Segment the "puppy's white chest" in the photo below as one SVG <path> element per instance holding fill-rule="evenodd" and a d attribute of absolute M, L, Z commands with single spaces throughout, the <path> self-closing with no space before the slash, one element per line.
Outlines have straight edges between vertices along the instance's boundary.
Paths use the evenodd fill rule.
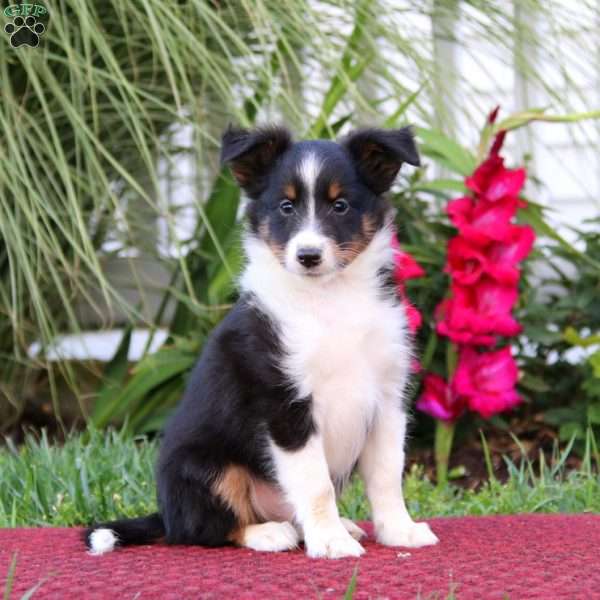
<path fill-rule="evenodd" d="M 370 426 L 381 402 L 395 398 L 399 400 L 404 382 L 408 352 L 406 341 L 402 308 L 380 299 L 370 290 L 355 290 L 351 296 L 346 289 L 336 293 L 316 296 L 307 301 L 307 305 L 283 326 L 283 340 L 288 354 L 284 366 L 302 397 L 311 397 L 313 405 L 313 418 L 325 445 L 325 451 L 331 475 L 336 479 L 346 476 L 358 458 Z"/>

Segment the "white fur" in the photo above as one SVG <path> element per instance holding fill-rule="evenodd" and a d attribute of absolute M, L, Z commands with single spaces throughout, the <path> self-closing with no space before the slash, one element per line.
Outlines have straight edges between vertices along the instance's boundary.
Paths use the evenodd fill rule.
<path fill-rule="evenodd" d="M 262 521 L 291 522 L 295 520 L 295 511 L 282 492 L 281 488 L 275 484 L 267 482 L 261 479 L 256 479 L 252 481 L 251 494 L 251 500 L 253 508 Z M 367 534 L 351 520 L 341 516 L 340 520 L 343 526 L 353 538 L 359 541 Z M 303 536 L 303 531 L 298 531 L 299 536 Z"/>
<path fill-rule="evenodd" d="M 100 555 L 112 551 L 116 544 L 117 538 L 114 532 L 109 529 L 101 528 L 93 531 L 90 536 L 90 547 L 89 554 L 94 555 Z"/>
<path fill-rule="evenodd" d="M 316 210 L 315 205 L 315 198 L 314 193 L 316 181 L 320 172 L 322 164 L 321 162 L 314 152 L 309 152 L 301 160 L 298 167 L 298 175 L 302 181 L 307 192 L 308 210 L 308 215 L 309 223 L 313 224 L 315 220 L 315 214 Z"/>
<path fill-rule="evenodd" d="M 245 241 L 248 263 L 240 282 L 243 290 L 254 294 L 260 309 L 267 312 L 277 325 L 286 357 L 282 366 L 297 390 L 296 402 L 311 396 L 317 432 L 303 448 L 291 453 L 272 445 L 277 478 L 298 523 L 302 526 L 308 555 L 328 557 L 359 556 L 363 550 L 341 521 L 336 508 L 333 481 L 343 482 L 358 459 L 372 505 L 377 535 L 385 544 L 414 546 L 435 543 L 437 539 L 425 524 L 415 524 L 408 515 L 402 496 L 403 449 L 406 419 L 402 407 L 402 397 L 410 362 L 405 312 L 392 297 L 383 297 L 377 275 L 379 268 L 393 263 L 393 252 L 390 246 L 391 230 L 384 228 L 376 234 L 367 248 L 345 269 L 319 277 L 300 276 L 283 268 L 263 241 L 250 236 Z"/>
<path fill-rule="evenodd" d="M 359 470 L 365 484 L 367 495 L 371 505 L 373 520 L 378 541 L 383 544 L 393 546 L 418 547 L 435 544 L 439 541 L 426 523 L 417 523 L 413 522 L 406 509 L 402 491 L 402 475 L 404 467 L 404 444 L 406 425 L 406 416 L 396 403 L 389 398 L 383 403 L 369 434 L 359 462 Z"/>
<path fill-rule="evenodd" d="M 297 547 L 299 540 L 299 536 L 297 531 L 291 523 L 287 522 L 266 522 L 266 523 L 250 525 L 245 527 L 242 541 L 242 545 L 258 551 L 272 551 L 272 552 L 289 550 Z"/>
<path fill-rule="evenodd" d="M 272 452 L 278 481 L 295 512 L 295 520 L 301 525 L 307 553 L 310 557 L 340 558 L 346 556 L 360 556 L 365 550 L 348 532 L 339 517 L 335 500 L 335 491 L 330 478 L 321 435 L 315 434 L 301 449 L 294 451 L 286 451 L 272 444 Z"/>
<path fill-rule="evenodd" d="M 321 434 L 330 475 L 337 480 L 346 477 L 357 460 L 366 440 L 367 432 L 385 398 L 392 398 L 399 405 L 409 365 L 410 351 L 407 338 L 405 312 L 391 299 L 382 299 L 377 278 L 377 269 L 393 260 L 389 230 L 385 229 L 377 233 L 367 248 L 345 269 L 327 276 L 313 278 L 294 274 L 283 269 L 266 244 L 250 236 L 245 243 L 249 262 L 240 282 L 242 289 L 252 292 L 258 299 L 260 306 L 278 325 L 286 357 L 283 368 L 297 388 L 298 400 L 312 395 L 314 418 Z"/>
<path fill-rule="evenodd" d="M 297 233 L 289 241 L 286 248 L 285 261 L 286 268 L 293 273 L 304 275 L 307 270 L 298 262 L 297 257 L 298 250 L 302 248 L 314 248 L 322 251 L 320 266 L 311 268 L 311 276 L 328 274 L 336 269 L 336 261 L 331 241 L 321 233 L 316 217 L 315 185 L 323 164 L 314 152 L 309 152 L 300 161 L 297 172 L 306 190 L 307 196 L 307 212 L 306 219 Z"/>
<path fill-rule="evenodd" d="M 336 268 L 336 260 L 331 240 L 325 236 L 321 234 L 316 226 L 306 223 L 304 227 L 294 236 L 290 239 L 286 247 L 285 262 L 286 268 L 293 273 L 304 276 L 307 270 L 301 265 L 297 259 L 298 250 L 302 248 L 314 248 L 321 251 L 321 262 L 318 266 L 311 269 L 310 276 L 320 276 L 332 273 Z"/>

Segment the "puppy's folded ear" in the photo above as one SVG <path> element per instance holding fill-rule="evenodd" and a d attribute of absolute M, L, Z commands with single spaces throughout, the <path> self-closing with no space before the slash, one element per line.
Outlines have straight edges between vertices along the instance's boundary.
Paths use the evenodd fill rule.
<path fill-rule="evenodd" d="M 403 162 L 416 166 L 420 166 L 420 161 L 412 130 L 409 126 L 398 130 L 363 129 L 351 133 L 340 142 L 349 152 L 357 167 L 359 175 L 370 189 L 378 195 L 389 190 Z"/>
<path fill-rule="evenodd" d="M 251 198 L 255 198 L 263 191 L 267 176 L 281 154 L 290 147 L 292 140 L 291 135 L 288 130 L 282 127 L 272 126 L 251 130 L 229 127 L 222 136 L 221 153 L 221 162 L 230 166 L 232 172 L 238 183 Z"/>

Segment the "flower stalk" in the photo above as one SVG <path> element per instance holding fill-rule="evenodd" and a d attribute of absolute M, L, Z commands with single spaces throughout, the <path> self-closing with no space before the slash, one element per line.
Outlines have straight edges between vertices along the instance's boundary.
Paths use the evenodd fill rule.
<path fill-rule="evenodd" d="M 446 487 L 448 479 L 448 471 L 449 459 L 451 452 L 456 425 L 454 421 L 449 422 L 441 420 L 437 420 L 435 434 L 435 443 L 434 447 L 437 485 L 439 487 Z"/>

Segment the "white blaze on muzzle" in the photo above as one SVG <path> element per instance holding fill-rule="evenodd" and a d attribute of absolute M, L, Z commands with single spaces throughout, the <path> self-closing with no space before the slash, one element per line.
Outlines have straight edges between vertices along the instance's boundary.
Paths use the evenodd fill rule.
<path fill-rule="evenodd" d="M 286 248 L 286 268 L 292 272 L 304 275 L 320 275 L 332 272 L 336 267 L 336 262 L 331 240 L 320 233 L 316 227 L 317 223 L 305 223 L 305 226 L 295 235 L 289 241 Z M 312 257 L 319 256 L 318 260 Z"/>

